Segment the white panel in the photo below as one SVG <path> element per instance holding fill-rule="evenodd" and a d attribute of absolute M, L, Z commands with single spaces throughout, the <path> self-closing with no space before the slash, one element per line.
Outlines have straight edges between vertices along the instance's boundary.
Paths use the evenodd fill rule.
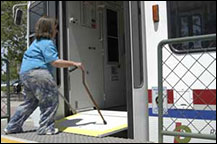
<path fill-rule="evenodd" d="M 147 1 L 149 2 L 144 2 L 145 4 L 145 12 L 146 32 L 146 40 L 147 54 L 148 72 L 148 86 L 150 90 L 153 86 L 157 86 L 158 85 L 158 81 L 157 79 L 158 75 L 157 66 L 157 49 L 158 45 L 161 40 L 168 39 L 167 17 L 167 10 L 166 1 Z M 153 20 L 152 10 L 152 6 L 156 4 L 160 5 L 159 6 L 159 16 L 160 20 L 158 23 L 154 23 Z"/>
<path fill-rule="evenodd" d="M 95 28 L 88 27 L 81 25 L 80 5 L 80 1 L 72 1 L 67 3 L 67 16 L 68 26 L 67 24 L 68 30 L 68 43 L 69 47 L 68 49 L 69 55 L 69 59 L 73 61 L 82 62 L 85 68 L 86 72 L 86 81 L 93 96 L 97 103 L 101 106 L 103 105 L 103 72 L 102 74 L 103 68 L 103 61 L 101 53 L 102 45 L 98 40 L 99 34 L 99 30 L 98 26 Z M 92 107 L 93 105 L 88 96 L 82 84 L 82 75 L 80 69 L 70 73 L 70 102 L 74 107 L 83 108 Z"/>

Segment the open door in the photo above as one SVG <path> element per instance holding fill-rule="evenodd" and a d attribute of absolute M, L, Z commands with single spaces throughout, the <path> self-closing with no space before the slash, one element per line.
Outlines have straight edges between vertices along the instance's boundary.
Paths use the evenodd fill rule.
<path fill-rule="evenodd" d="M 127 87 L 127 98 L 128 120 L 128 137 L 133 139 L 144 140 L 148 141 L 149 137 L 148 132 L 149 132 L 148 125 L 148 101 L 147 78 L 146 50 L 145 37 L 145 15 L 144 11 L 145 3 L 141 1 L 124 1 L 125 29 L 125 33 L 126 57 Z"/>
<path fill-rule="evenodd" d="M 124 33 L 123 2 L 110 2 L 104 1 L 100 2 L 92 1 L 68 1 L 66 4 L 66 14 L 68 49 L 68 58 L 69 60 L 82 62 L 85 68 L 87 83 L 94 98 L 99 107 L 104 109 L 109 108 L 120 106 L 126 106 L 126 97 L 125 93 L 126 89 L 125 82 L 125 57 L 123 41 L 124 37 Z M 69 89 L 69 96 L 70 102 L 75 109 L 86 109 L 94 107 L 91 101 L 90 101 L 84 88 L 82 84 L 81 78 L 82 78 L 80 70 L 72 72 L 74 73 L 69 73 L 68 79 Z"/>

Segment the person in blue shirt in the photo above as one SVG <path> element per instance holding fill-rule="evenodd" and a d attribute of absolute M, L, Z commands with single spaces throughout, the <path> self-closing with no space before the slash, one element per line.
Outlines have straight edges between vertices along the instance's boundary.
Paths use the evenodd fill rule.
<path fill-rule="evenodd" d="M 35 109 L 39 106 L 41 112 L 39 124 L 40 126 L 37 131 L 38 135 L 54 134 L 58 134 L 58 129 L 54 125 L 54 119 L 58 106 L 59 102 L 58 97 L 58 88 L 53 76 L 55 76 L 53 72 L 54 68 L 65 68 L 73 66 L 83 69 L 82 63 L 70 61 L 59 59 L 57 49 L 55 45 L 53 40 L 58 32 L 57 27 L 57 22 L 54 18 L 42 17 L 37 21 L 35 29 L 35 34 L 36 38 L 29 48 L 25 51 L 21 65 L 20 76 L 24 89 L 24 95 L 25 99 L 24 103 L 19 106 L 9 122 L 7 126 L 4 130 L 5 134 L 18 133 L 23 131 L 22 127 L 27 118 L 32 114 Z"/>

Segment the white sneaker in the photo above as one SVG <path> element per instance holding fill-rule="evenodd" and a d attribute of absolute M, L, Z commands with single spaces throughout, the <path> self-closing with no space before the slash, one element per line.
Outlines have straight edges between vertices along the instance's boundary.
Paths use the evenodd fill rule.
<path fill-rule="evenodd" d="M 55 128 L 54 131 L 50 131 L 46 132 L 46 135 L 54 135 L 59 133 L 59 132 L 58 128 Z"/>
<path fill-rule="evenodd" d="M 10 131 L 9 132 L 7 128 L 6 128 L 3 130 L 6 135 L 9 134 L 19 133 L 23 132 L 22 128 L 21 130 L 16 132 Z"/>
<path fill-rule="evenodd" d="M 9 134 L 8 130 L 6 128 L 3 130 L 6 135 Z"/>

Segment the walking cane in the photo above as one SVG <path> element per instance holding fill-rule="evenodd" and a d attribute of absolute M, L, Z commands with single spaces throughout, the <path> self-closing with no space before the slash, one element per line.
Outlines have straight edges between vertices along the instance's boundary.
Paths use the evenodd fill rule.
<path fill-rule="evenodd" d="M 63 99 L 70 109 L 72 113 L 72 114 L 76 114 L 77 113 L 76 110 L 74 110 L 66 98 L 59 92 L 59 94 Z"/>

